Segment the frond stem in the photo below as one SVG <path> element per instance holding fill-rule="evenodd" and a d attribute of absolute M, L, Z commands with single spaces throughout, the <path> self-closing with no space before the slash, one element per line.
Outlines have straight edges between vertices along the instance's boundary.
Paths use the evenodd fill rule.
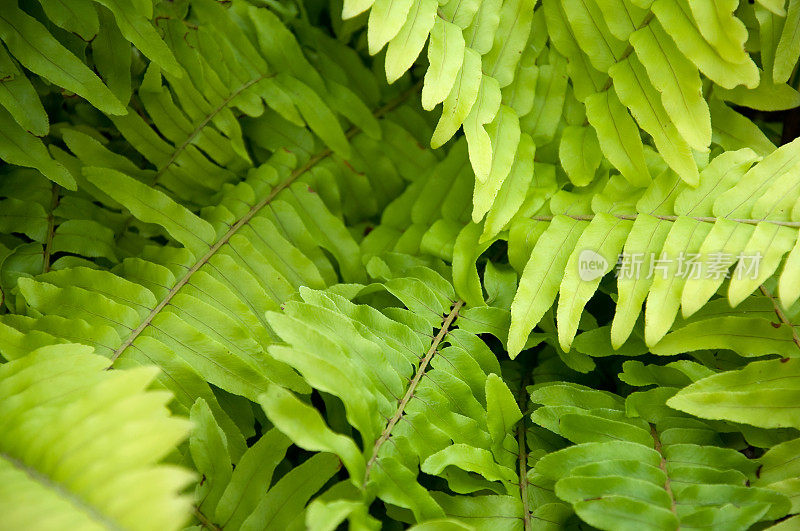
<path fill-rule="evenodd" d="M 122 528 L 115 522 L 81 497 L 47 475 L 43 473 L 24 462 L 12 456 L 0 451 L 0 460 L 5 460 L 13 467 L 23 473 L 33 481 L 48 490 L 55 491 L 58 496 L 64 498 L 75 507 L 86 514 L 93 520 L 101 524 L 103 528 L 122 531 Z"/>
<path fill-rule="evenodd" d="M 370 472 L 377 459 L 379 451 L 383 444 L 390 438 L 393 428 L 400 420 L 404 414 L 405 408 L 413 396 L 416 389 L 430 362 L 437 351 L 439 345 L 444 338 L 453 322 L 456 318 L 460 309 L 464 304 L 464 300 L 459 300 L 453 306 L 450 312 L 444 319 L 441 327 L 421 362 L 417 371 L 410 383 L 394 414 L 388 422 L 380 436 L 376 441 L 374 445 L 371 457 L 367 463 L 364 481 L 364 485 L 368 481 Z"/>
<path fill-rule="evenodd" d="M 213 523 L 197 506 L 193 506 L 195 516 L 200 523 L 201 527 L 215 531 L 222 531 L 222 528 Z"/>
<path fill-rule="evenodd" d="M 213 118 L 229 105 L 231 101 L 252 86 L 267 78 L 275 76 L 275 74 L 270 74 L 264 73 L 249 81 L 241 85 L 229 94 L 219 105 L 206 115 L 203 119 L 186 138 L 181 144 L 176 147 L 167 161 L 157 172 L 151 182 L 153 186 L 164 173 L 175 161 L 179 155 L 183 152 L 208 124 Z"/>
<path fill-rule="evenodd" d="M 47 218 L 47 232 L 43 253 L 43 261 L 42 272 L 47 273 L 50 269 L 50 264 L 55 226 L 55 219 L 54 210 L 57 208 L 60 198 L 59 192 L 61 187 L 57 184 L 53 183 L 52 188 L 52 194 L 50 208 Z"/>
<path fill-rule="evenodd" d="M 650 432 L 654 442 L 654 447 L 661 457 L 659 465 L 660 469 L 664 472 L 666 479 L 664 484 L 664 488 L 669 498 L 671 506 L 670 508 L 674 515 L 679 518 L 676 507 L 678 506 L 672 490 L 669 475 L 666 464 L 666 459 L 662 451 L 662 445 L 655 426 L 650 423 Z"/>
<path fill-rule="evenodd" d="M 667 221 L 676 221 L 682 217 L 686 217 L 701 222 L 714 223 L 719 220 L 724 219 L 737 223 L 753 225 L 757 225 L 764 222 L 787 227 L 800 228 L 800 222 L 774 220 L 766 219 L 742 219 L 732 218 L 710 217 L 681 216 L 673 215 L 657 215 L 647 214 L 657 219 Z M 595 215 L 581 215 L 559 214 L 577 220 L 581 220 L 590 221 L 594 219 Z M 609 214 L 619 219 L 626 220 L 636 220 L 639 214 Z M 557 216 L 531 216 L 529 219 L 536 221 L 551 221 Z"/>
<path fill-rule="evenodd" d="M 521 385 L 519 401 L 520 408 L 523 413 L 523 418 L 518 422 L 517 431 L 519 466 L 519 480 L 520 496 L 522 500 L 523 508 L 523 517 L 524 531 L 531 531 L 531 513 L 528 496 L 527 460 L 528 454 L 527 450 L 525 422 L 526 418 L 525 412 L 526 410 L 526 393 L 527 373 L 523 372 L 520 385 Z M 523 371 L 527 370 L 523 364 Z"/>
<path fill-rule="evenodd" d="M 778 302 L 772 294 L 762 284 L 759 288 L 762 294 L 769 298 L 772 303 L 774 310 L 780 321 L 792 331 L 793 341 L 800 350 L 800 337 L 797 332 L 794 325 L 791 322 L 786 315 Z"/>

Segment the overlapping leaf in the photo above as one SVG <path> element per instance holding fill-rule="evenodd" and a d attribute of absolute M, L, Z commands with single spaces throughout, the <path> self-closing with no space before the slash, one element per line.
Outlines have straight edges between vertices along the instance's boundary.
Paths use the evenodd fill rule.
<path fill-rule="evenodd" d="M 522 245 L 520 253 L 531 256 L 524 267 L 513 306 L 509 350 L 513 355 L 520 351 L 529 334 L 559 294 L 558 305 L 559 343 L 568 352 L 585 304 L 598 288 L 601 277 L 616 267 L 618 255 L 624 258 L 617 271 L 618 301 L 610 332 L 612 345 L 618 349 L 630 335 L 646 299 L 644 340 L 656 352 L 678 351 L 666 345 L 658 346 L 674 322 L 680 308 L 685 319 L 699 311 L 715 294 L 728 276 L 727 299 L 734 308 L 774 275 L 778 280 L 778 296 L 781 306 L 788 309 L 797 299 L 794 262 L 797 246 L 797 222 L 793 208 L 798 196 L 793 154 L 798 150 L 796 141 L 777 150 L 760 160 L 750 149 L 728 152 L 714 159 L 702 173 L 696 190 L 681 183 L 670 169 L 662 173 L 648 189 L 636 191 L 612 178 L 598 196 L 561 192 L 550 200 L 550 215 L 536 218 L 532 225 L 525 219 L 516 221 L 526 233 L 535 235 L 522 240 L 510 239 L 510 246 Z M 723 318 L 705 332 L 721 335 L 743 325 L 757 337 L 774 337 L 778 343 L 787 340 L 788 328 L 769 334 L 755 332 L 767 322 L 732 316 Z M 587 269 L 593 260 L 600 266 L 596 273 Z M 696 331 L 687 329 L 685 337 L 699 338 Z M 784 347 L 771 352 L 785 354 Z"/>
<path fill-rule="evenodd" d="M 35 349 L 21 358 L 0 366 L 0 427 L 0 491 L 1 523 L 4 528 L 75 529 L 180 529 L 187 519 L 190 500 L 179 493 L 194 478 L 188 470 L 160 463 L 187 435 L 190 425 L 187 420 L 170 417 L 166 405 L 172 397 L 168 392 L 147 390 L 157 371 L 153 368 L 106 372 L 109 359 L 92 354 L 90 347 L 67 344 Z"/>
<path fill-rule="evenodd" d="M 664 407 L 663 398 L 669 387 L 632 394 L 625 400 L 615 395 L 567 383 L 557 383 L 531 387 L 531 401 L 540 405 L 532 415 L 533 421 L 569 440 L 573 445 L 545 456 L 537 462 L 535 471 L 551 483 L 558 497 L 570 503 L 581 519 L 600 529 L 671 529 L 709 526 L 730 529 L 747 529 L 758 521 L 779 519 L 790 511 L 789 499 L 777 491 L 748 485 L 755 477 L 758 465 L 733 449 L 724 447 L 723 441 L 711 426 Z"/>

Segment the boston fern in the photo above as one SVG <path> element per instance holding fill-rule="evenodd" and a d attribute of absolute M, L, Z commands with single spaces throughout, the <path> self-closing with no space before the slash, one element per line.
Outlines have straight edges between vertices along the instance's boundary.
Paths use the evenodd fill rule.
<path fill-rule="evenodd" d="M 800 530 L 800 68 L 800 0 L 7 0 L 0 13 L 0 529 L 414 530 Z"/>

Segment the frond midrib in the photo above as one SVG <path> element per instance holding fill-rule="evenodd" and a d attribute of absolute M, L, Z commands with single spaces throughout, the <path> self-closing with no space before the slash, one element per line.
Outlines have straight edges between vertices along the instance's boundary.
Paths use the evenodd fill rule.
<path fill-rule="evenodd" d="M 0 450 L 0 459 L 4 460 L 16 469 L 23 473 L 29 478 L 46 489 L 54 492 L 61 498 L 67 500 L 71 505 L 97 522 L 105 528 L 116 531 L 124 531 L 124 528 L 120 526 L 115 522 L 81 497 L 67 489 L 62 485 L 38 470 L 18 459 Z"/>
<path fill-rule="evenodd" d="M 518 404 L 523 413 L 522 418 L 518 421 L 516 437 L 518 444 L 518 471 L 520 495 L 523 508 L 523 527 L 524 531 L 531 531 L 532 527 L 531 520 L 532 515 L 528 495 L 528 485 L 527 470 L 528 454 L 526 438 L 526 427 L 525 422 L 528 417 L 525 413 L 526 409 L 524 406 L 528 403 L 527 382 L 528 375 L 523 371 L 520 383 L 520 394 L 518 398 Z"/>
<path fill-rule="evenodd" d="M 764 219 L 742 218 L 734 218 L 705 216 L 658 215 L 644 212 L 636 214 L 616 214 L 608 212 L 601 212 L 622 220 L 629 220 L 634 221 L 641 215 L 646 215 L 664 221 L 669 221 L 674 222 L 681 218 L 688 218 L 699 222 L 712 223 L 723 220 L 749 225 L 757 225 L 761 223 L 768 223 L 781 226 L 796 228 L 800 228 L 800 221 L 786 221 L 763 218 Z M 563 213 L 549 216 L 530 216 L 528 219 L 535 221 L 551 222 L 556 216 L 562 216 L 581 221 L 591 221 L 596 217 L 594 214 L 580 215 Z"/>
<path fill-rule="evenodd" d="M 217 115 L 224 109 L 237 97 L 250 87 L 276 74 L 262 73 L 241 85 L 229 94 L 222 102 L 203 118 L 182 143 L 176 146 L 170 157 L 162 167 L 158 169 L 151 182 L 151 186 L 155 186 L 162 175 L 166 172 L 183 152 L 209 123 Z"/>
<path fill-rule="evenodd" d="M 370 473 L 373 466 L 377 460 L 379 452 L 383 444 L 390 438 L 393 428 L 397 424 L 404 414 L 406 406 L 413 397 L 414 393 L 434 355 L 438 352 L 439 345 L 442 341 L 449 331 L 450 327 L 458 316 L 459 311 L 465 303 L 463 300 L 458 300 L 453 306 L 448 314 L 443 320 L 442 325 L 439 331 L 432 341 L 430 346 L 422 360 L 404 395 L 398 404 L 394 414 L 388 421 L 386 426 L 380 436 L 374 444 L 372 454 L 366 466 L 366 470 L 363 484 L 368 482 Z"/>
<path fill-rule="evenodd" d="M 666 478 L 663 486 L 670 500 L 670 510 L 680 522 L 680 517 L 677 511 L 677 501 L 671 487 L 671 481 L 668 470 L 667 464 L 667 460 L 662 450 L 662 444 L 656 428 L 653 424 L 650 424 L 650 433 L 653 439 L 654 444 L 654 448 L 658 453 L 660 458 L 659 467 L 665 475 Z"/>

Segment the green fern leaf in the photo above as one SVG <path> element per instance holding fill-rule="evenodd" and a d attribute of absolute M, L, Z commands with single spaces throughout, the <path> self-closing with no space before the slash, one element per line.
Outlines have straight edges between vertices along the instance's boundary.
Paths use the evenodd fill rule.
<path fill-rule="evenodd" d="M 60 43 L 35 19 L 16 7 L 8 7 L 0 19 L 0 36 L 10 52 L 23 66 L 49 80 L 85 98 L 98 108 L 111 114 L 122 115 L 127 112 L 121 103 L 90 69 Z"/>
<path fill-rule="evenodd" d="M 732 371 L 714 375 L 699 381 L 683 389 L 668 401 L 670 406 L 706 418 L 731 420 L 761 427 L 797 427 L 798 419 L 793 404 L 794 386 L 797 370 L 796 359 L 785 359 L 757 361 L 738 371 Z M 766 381 L 774 381 L 767 389 L 761 384 Z"/>
<path fill-rule="evenodd" d="M 757 465 L 732 449 L 716 447 L 717 440 L 697 439 L 695 435 L 703 428 L 703 423 L 678 415 L 655 403 L 643 408 L 647 391 L 628 396 L 624 410 L 620 399 L 612 408 L 597 407 L 606 397 L 599 396 L 600 392 L 572 384 L 556 384 L 532 388 L 532 402 L 543 405 L 534 411 L 533 420 L 570 440 L 574 445 L 547 455 L 538 461 L 535 470 L 554 482 L 556 495 L 571 504 L 581 519 L 601 529 L 662 529 L 701 525 L 717 525 L 744 530 L 759 520 L 779 517 L 789 509 L 788 499 L 774 491 L 746 485 L 747 477 L 753 477 Z M 562 410 L 571 411 L 555 424 L 546 419 Z M 619 437 L 607 436 L 609 424 L 623 424 L 612 429 Z"/>
<path fill-rule="evenodd" d="M 0 414 L 4 434 L 0 439 L 0 474 L 3 478 L 0 499 L 3 527 L 19 530 L 26 527 L 90 529 L 113 528 L 147 529 L 154 525 L 164 529 L 179 529 L 188 516 L 189 501 L 178 493 L 193 477 L 187 470 L 158 462 L 188 434 L 189 422 L 169 416 L 165 405 L 172 397 L 163 391 L 145 391 L 157 372 L 146 368 L 129 371 L 105 372 L 109 360 L 92 354 L 90 348 L 74 345 L 60 345 L 34 350 L 22 358 L 0 367 L 0 387 L 4 405 Z"/>

